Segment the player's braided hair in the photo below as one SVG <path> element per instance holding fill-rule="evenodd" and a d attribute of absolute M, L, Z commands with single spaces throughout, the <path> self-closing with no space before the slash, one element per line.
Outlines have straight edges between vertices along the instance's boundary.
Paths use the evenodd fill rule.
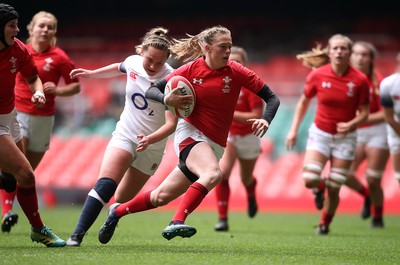
<path fill-rule="evenodd" d="M 135 46 L 137 54 L 141 54 L 142 50 L 147 50 L 150 46 L 155 48 L 161 50 L 167 51 L 168 55 L 169 58 L 170 54 L 170 47 L 172 43 L 167 37 L 168 30 L 162 27 L 157 27 L 148 31 L 142 39 L 142 43 L 138 45 Z"/>
<path fill-rule="evenodd" d="M 9 21 L 14 19 L 19 18 L 19 16 L 17 12 L 13 7 L 9 5 L 4 3 L 0 3 L 0 41 L 7 47 L 8 45 L 5 40 L 4 31 L 5 26 Z"/>
<path fill-rule="evenodd" d="M 206 44 L 212 45 L 215 41 L 214 39 L 216 34 L 226 34 L 231 35 L 231 32 L 226 28 L 222 26 L 213 26 L 215 27 L 208 28 L 204 30 L 198 34 L 194 36 L 187 34 L 188 38 L 184 38 L 179 40 L 174 38 L 174 43 L 171 47 L 171 51 L 175 54 L 177 59 L 184 58 L 183 61 L 185 62 L 189 61 L 194 60 L 202 56 L 205 52 L 204 48 Z"/>
<path fill-rule="evenodd" d="M 327 49 L 322 49 L 321 43 L 317 43 L 316 47 L 312 48 L 312 50 L 296 55 L 297 59 L 303 62 L 303 65 L 312 68 L 317 68 L 328 63 L 329 61 L 329 57 L 327 53 Z"/>

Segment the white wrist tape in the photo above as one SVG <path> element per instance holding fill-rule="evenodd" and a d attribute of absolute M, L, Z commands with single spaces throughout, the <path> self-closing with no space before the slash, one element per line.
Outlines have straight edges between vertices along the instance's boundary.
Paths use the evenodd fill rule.
<path fill-rule="evenodd" d="M 44 92 L 42 92 L 38 90 L 37 90 L 34 95 L 37 96 L 45 98 L 45 95 L 42 93 Z"/>

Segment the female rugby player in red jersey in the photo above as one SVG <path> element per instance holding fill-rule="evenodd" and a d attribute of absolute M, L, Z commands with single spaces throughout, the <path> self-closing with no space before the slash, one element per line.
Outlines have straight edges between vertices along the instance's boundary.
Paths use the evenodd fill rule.
<path fill-rule="evenodd" d="M 357 130 L 357 146 L 355 159 L 350 169 L 349 175 L 345 184 L 359 193 L 364 197 L 364 204 L 362 209 L 361 216 L 364 220 L 371 215 L 371 207 L 373 217 L 371 227 L 383 227 L 383 208 L 384 196 L 381 184 L 381 179 L 389 157 L 389 149 L 387 141 L 387 133 L 385 120 L 383 110 L 380 104 L 380 99 L 379 86 L 383 77 L 374 67 L 374 60 L 377 54 L 375 47 L 370 43 L 362 41 L 354 42 L 352 50 L 351 61 L 352 66 L 361 71 L 368 77 L 368 81 L 370 94 L 370 112 L 367 121 L 359 126 Z M 354 176 L 358 168 L 364 160 L 367 164 L 365 174 L 368 185 L 368 189 Z"/>
<path fill-rule="evenodd" d="M 222 181 L 215 188 L 219 218 L 218 222 L 215 226 L 215 231 L 228 231 L 228 211 L 230 190 L 229 183 L 229 178 L 236 159 L 238 159 L 240 167 L 240 178 L 246 190 L 248 207 L 248 213 L 249 217 L 254 217 L 258 210 L 256 198 L 256 179 L 253 175 L 254 168 L 261 150 L 261 143 L 260 138 L 254 135 L 252 131 L 252 124 L 246 120 L 253 118 L 261 118 L 263 113 L 263 102 L 261 98 L 244 88 L 240 92 L 234 114 L 227 141 L 227 145 L 223 155 L 219 163 L 222 174 Z M 247 61 L 247 53 L 242 47 L 234 46 L 231 49 L 230 59 L 245 65 Z"/>
<path fill-rule="evenodd" d="M 361 217 L 366 220 L 371 214 L 371 201 L 373 201 L 372 206 L 373 214 L 372 227 L 383 227 L 383 191 L 381 185 L 381 178 L 387 162 L 389 154 L 386 133 L 386 126 L 383 111 L 380 105 L 379 85 L 383 77 L 374 67 L 374 62 L 377 52 L 374 46 L 370 43 L 363 41 L 357 41 L 352 48 L 352 54 L 350 58 L 351 65 L 355 68 L 363 72 L 367 76 L 370 90 L 370 111 L 367 122 L 361 124 L 357 130 L 357 145 L 355 158 L 349 171 L 349 174 L 345 185 L 356 191 L 365 198 L 361 213 Z M 324 50 L 317 47 L 311 51 L 303 54 L 298 55 L 298 59 L 302 60 L 304 65 L 314 69 L 329 62 L 329 58 Z M 367 177 L 368 187 L 366 187 L 354 176 L 360 165 L 364 160 L 367 160 L 366 179 Z M 322 193 L 315 193 L 317 208 L 322 206 Z M 327 60 L 324 59 L 326 55 Z"/>
<path fill-rule="evenodd" d="M 71 96 L 80 92 L 80 88 L 79 79 L 70 79 L 69 74 L 74 67 L 74 64 L 63 50 L 56 46 L 56 35 L 58 22 L 55 16 L 49 12 L 41 11 L 34 15 L 27 27 L 30 36 L 26 46 L 28 50 L 32 55 L 39 72 L 39 76 L 43 83 L 43 88 L 46 98 L 46 102 L 42 107 L 37 108 L 31 102 L 32 92 L 26 82 L 24 77 L 19 73 L 16 78 L 15 93 L 15 103 L 18 114 L 17 118 L 21 128 L 22 138 L 25 149 L 25 155 L 34 169 L 35 170 L 49 147 L 50 139 L 53 129 L 55 110 L 56 112 L 55 99 L 56 96 Z M 12 225 L 17 221 L 18 215 L 12 212 L 12 209 L 15 196 L 15 192 L 8 193 L 5 191 L 1 191 L 2 209 L 2 217 L 8 219 L 2 225 L 2 231 L 10 231 Z M 64 85 L 58 85 L 61 78 L 64 80 Z"/>
<path fill-rule="evenodd" d="M 66 243 L 53 233 L 51 229 L 44 225 L 39 212 L 34 172 L 32 167 L 23 153 L 22 137 L 19 125 L 16 117 L 14 89 L 16 76 L 19 71 L 24 76 L 32 92 L 31 99 L 31 104 L 37 107 L 41 107 L 45 104 L 46 100 L 43 90 L 42 82 L 38 76 L 38 71 L 33 59 L 26 47 L 16 36 L 19 32 L 18 23 L 18 12 L 11 6 L 0 2 L 0 82 L 1 86 L 0 107 L 0 166 L 2 173 L 0 176 L 0 188 L 10 192 L 16 190 L 17 199 L 31 226 L 31 232 L 30 237 L 32 241 L 44 243 L 47 247 L 64 247 Z M 3 218 L 2 222 L 7 221 Z"/>
<path fill-rule="evenodd" d="M 176 54 L 178 59 L 183 58 L 187 61 L 191 61 L 178 68 L 164 80 L 149 88 L 146 93 L 146 97 L 174 107 L 181 107 L 192 102 L 192 96 L 177 96 L 177 89 L 165 96 L 163 92 L 168 80 L 173 76 L 180 75 L 190 81 L 196 93 L 196 105 L 191 115 L 178 121 L 174 142 L 176 152 L 180 160 L 179 164 L 155 190 L 140 193 L 132 200 L 115 207 L 110 210 L 107 220 L 99 231 L 99 241 L 106 244 L 111 238 L 120 217 L 132 213 L 148 210 L 168 203 L 184 193 L 175 215 L 170 223 L 162 232 L 163 237 L 169 240 L 177 236 L 190 237 L 196 233 L 196 229 L 184 223 L 188 215 L 196 209 L 210 190 L 214 188 L 222 179 L 221 170 L 218 163 L 223 154 L 238 97 L 242 87 L 246 87 L 250 91 L 262 98 L 267 104 L 262 119 L 248 119 L 252 124 L 253 133 L 261 138 L 266 132 L 278 109 L 280 102 L 278 98 L 270 89 L 255 73 L 238 63 L 229 60 L 232 44 L 231 32 L 226 28 L 219 25 L 205 30 L 198 34 L 179 40 L 171 47 L 172 52 Z"/>
<path fill-rule="evenodd" d="M 328 191 L 328 196 L 325 202 L 322 217 L 318 225 L 317 234 L 324 235 L 329 234 L 329 226 L 335 214 L 339 201 L 339 194 L 340 188 L 346 181 L 348 172 L 355 155 L 356 139 L 356 128 L 367 119 L 369 111 L 369 92 L 368 81 L 364 74 L 350 66 L 350 58 L 352 46 L 352 40 L 345 36 L 338 34 L 332 36 L 329 40 L 327 49 L 330 63 L 313 70 L 308 74 L 303 94 L 297 104 L 291 128 L 287 136 L 286 143 L 288 150 L 292 149 L 296 143 L 300 125 L 305 115 L 312 98 L 317 96 L 317 110 L 314 122 L 310 128 L 305 156 L 302 176 L 307 188 L 316 189 L 322 196 L 326 186 Z M 321 179 L 321 173 L 328 160 L 331 164 L 327 180 Z"/>

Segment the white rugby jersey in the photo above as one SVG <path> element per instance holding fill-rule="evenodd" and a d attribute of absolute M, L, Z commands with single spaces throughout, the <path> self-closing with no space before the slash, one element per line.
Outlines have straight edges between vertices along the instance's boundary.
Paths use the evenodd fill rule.
<path fill-rule="evenodd" d="M 126 70 L 127 79 L 126 88 L 125 105 L 115 129 L 117 131 L 128 139 L 138 144 L 140 140 L 135 137 L 139 134 L 149 135 L 165 124 L 165 106 L 159 102 L 151 101 L 145 98 L 144 94 L 150 86 L 163 79 L 167 75 L 173 71 L 173 69 L 167 62 L 155 76 L 148 76 L 143 67 L 143 58 L 138 55 L 132 55 L 124 60 L 123 64 Z M 148 149 L 164 149 L 167 138 L 159 142 L 149 145 Z"/>
<path fill-rule="evenodd" d="M 400 122 L 400 73 L 395 73 L 383 79 L 380 85 L 380 90 L 381 104 L 383 107 L 387 107 L 391 108 L 392 106 L 394 113 L 394 117 L 397 122 Z M 397 135 L 394 131 L 391 126 L 387 126 L 389 134 L 393 135 Z"/>

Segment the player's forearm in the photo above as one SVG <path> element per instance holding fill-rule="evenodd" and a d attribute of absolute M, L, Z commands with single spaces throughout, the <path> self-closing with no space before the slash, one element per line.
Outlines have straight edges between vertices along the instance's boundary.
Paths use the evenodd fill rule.
<path fill-rule="evenodd" d="M 57 87 L 56 90 L 56 95 L 59 96 L 71 96 L 76 94 L 80 92 L 80 84 L 77 82 L 75 82 L 61 87 Z"/>
<path fill-rule="evenodd" d="M 43 93 L 44 95 L 43 89 L 43 85 L 41 79 L 37 76 L 28 80 L 27 78 L 27 81 L 32 92 L 32 93 L 36 93 L 34 92 L 39 91 Z"/>

